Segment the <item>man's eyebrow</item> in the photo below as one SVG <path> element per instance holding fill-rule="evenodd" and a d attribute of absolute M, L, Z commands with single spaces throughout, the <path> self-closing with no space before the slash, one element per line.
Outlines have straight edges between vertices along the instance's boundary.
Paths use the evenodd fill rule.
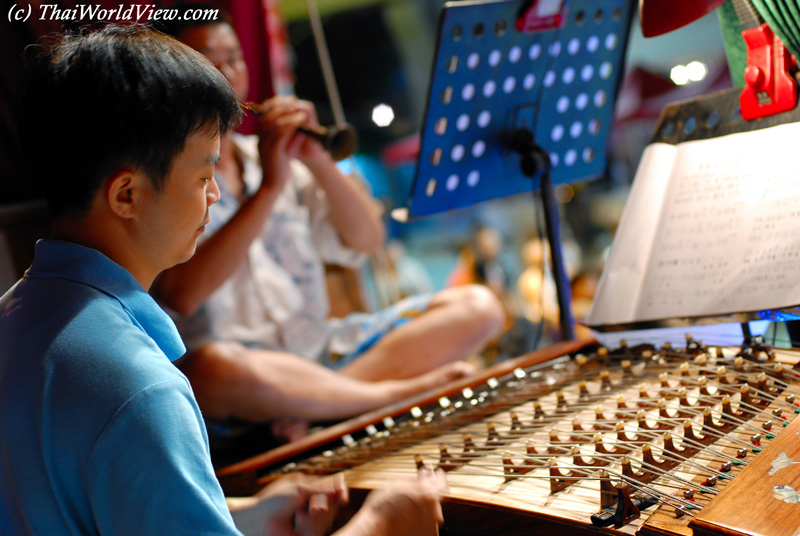
<path fill-rule="evenodd" d="M 220 161 L 220 157 L 219 153 L 215 153 L 217 154 L 212 154 L 210 155 L 206 158 L 204 163 L 208 165 L 215 165 Z"/>

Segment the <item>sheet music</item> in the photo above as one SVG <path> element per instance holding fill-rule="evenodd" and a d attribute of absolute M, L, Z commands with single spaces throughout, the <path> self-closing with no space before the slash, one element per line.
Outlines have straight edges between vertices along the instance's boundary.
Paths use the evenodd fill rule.
<path fill-rule="evenodd" d="M 800 149 L 800 123 L 791 123 L 765 129 L 673 145 L 661 143 L 651 144 L 644 153 L 587 323 L 591 325 L 612 324 L 697 316 L 710 316 L 795 306 L 800 303 L 800 171 L 796 168 Z"/>

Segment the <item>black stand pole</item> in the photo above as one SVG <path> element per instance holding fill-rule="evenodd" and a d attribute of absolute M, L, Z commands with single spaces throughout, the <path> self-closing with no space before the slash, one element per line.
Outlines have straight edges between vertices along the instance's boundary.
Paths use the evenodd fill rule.
<path fill-rule="evenodd" d="M 546 234 L 550 246 L 553 275 L 556 287 L 562 336 L 563 340 L 575 340 L 574 320 L 571 309 L 571 291 L 568 278 L 564 264 L 561 242 L 559 216 L 551 177 L 549 171 L 545 171 L 540 178 L 541 194 L 546 226 Z"/>
<path fill-rule="evenodd" d="M 746 320 L 745 322 L 741 322 L 741 327 L 744 341 L 744 345 L 752 345 L 753 339 L 749 324 Z"/>
<path fill-rule="evenodd" d="M 521 158 L 520 166 L 524 175 L 531 178 L 539 176 L 547 239 L 550 247 L 553 275 L 556 287 L 559 309 L 560 327 L 563 340 L 572 340 L 576 339 L 574 321 L 571 309 L 571 293 L 569 283 L 564 264 L 561 244 L 560 221 L 552 179 L 550 173 L 550 155 L 534 142 L 532 131 L 525 129 L 519 129 L 513 133 L 510 142 L 511 149 L 520 154 Z"/>

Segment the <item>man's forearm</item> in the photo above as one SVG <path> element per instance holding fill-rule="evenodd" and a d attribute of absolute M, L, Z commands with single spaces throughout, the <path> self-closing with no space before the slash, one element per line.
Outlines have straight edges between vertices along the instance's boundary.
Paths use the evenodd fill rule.
<path fill-rule="evenodd" d="M 365 252 L 373 252 L 382 246 L 385 239 L 385 232 L 378 203 L 354 177 L 345 175 L 331 162 L 320 162 L 307 165 L 318 183 L 326 193 L 330 210 L 331 221 L 339 234 L 343 244 L 352 249 Z"/>

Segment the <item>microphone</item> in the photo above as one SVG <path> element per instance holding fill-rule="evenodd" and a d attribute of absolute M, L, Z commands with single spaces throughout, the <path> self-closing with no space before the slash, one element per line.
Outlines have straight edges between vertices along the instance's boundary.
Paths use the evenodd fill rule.
<path fill-rule="evenodd" d="M 344 159 L 354 154 L 356 150 L 358 142 L 356 130 L 350 123 L 329 126 L 328 127 L 320 126 L 302 126 L 298 127 L 297 131 L 318 141 L 325 150 L 329 152 L 334 160 L 339 161 Z M 258 116 L 262 113 L 260 105 L 253 103 L 242 103 L 242 107 Z"/>

